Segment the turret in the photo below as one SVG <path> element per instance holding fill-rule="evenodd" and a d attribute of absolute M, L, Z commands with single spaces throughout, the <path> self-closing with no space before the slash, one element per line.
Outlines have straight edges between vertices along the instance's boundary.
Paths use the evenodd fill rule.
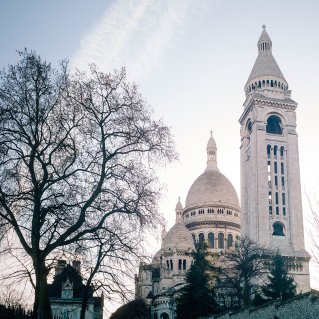
<path fill-rule="evenodd" d="M 205 169 L 213 169 L 218 170 L 217 165 L 217 148 L 216 143 L 212 135 L 213 132 L 211 130 L 211 136 L 207 144 L 207 168 Z"/>
<path fill-rule="evenodd" d="M 178 199 L 178 202 L 175 209 L 176 215 L 176 223 L 183 223 L 182 215 L 183 213 L 183 207 L 180 201 L 180 196 Z"/>

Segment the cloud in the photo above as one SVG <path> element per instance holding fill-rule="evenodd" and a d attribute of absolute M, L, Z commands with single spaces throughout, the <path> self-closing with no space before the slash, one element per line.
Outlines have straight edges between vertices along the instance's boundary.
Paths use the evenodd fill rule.
<path fill-rule="evenodd" d="M 196 0 L 118 0 L 108 7 L 102 17 L 93 28 L 84 35 L 79 49 L 70 61 L 72 68 L 87 69 L 88 63 L 95 63 L 103 72 L 109 72 L 124 66 L 126 67 L 130 76 L 135 80 L 141 77 L 147 76 L 155 65 L 157 65 L 164 56 L 168 49 L 182 32 L 192 13 L 199 7 Z"/>

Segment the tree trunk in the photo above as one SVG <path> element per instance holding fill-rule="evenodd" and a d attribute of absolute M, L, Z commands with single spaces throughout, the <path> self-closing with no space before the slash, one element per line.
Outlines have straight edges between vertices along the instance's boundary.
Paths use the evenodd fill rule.
<path fill-rule="evenodd" d="M 34 310 L 35 317 L 37 317 L 41 319 L 50 319 L 52 318 L 51 313 L 51 309 L 48 292 L 47 281 L 47 276 L 49 272 L 45 265 L 44 261 L 43 261 L 39 263 L 35 260 L 34 264 L 36 279 L 35 295 Z"/>

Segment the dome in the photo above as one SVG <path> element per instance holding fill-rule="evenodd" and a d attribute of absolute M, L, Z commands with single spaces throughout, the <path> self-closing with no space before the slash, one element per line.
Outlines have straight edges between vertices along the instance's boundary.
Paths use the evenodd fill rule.
<path fill-rule="evenodd" d="M 185 209 L 187 209 L 198 206 L 207 205 L 225 205 L 233 207 L 239 210 L 239 201 L 237 193 L 230 181 L 218 170 L 206 169 L 204 173 L 199 176 L 192 185 L 187 195 Z"/>
<path fill-rule="evenodd" d="M 178 202 L 176 206 L 175 210 L 183 210 L 183 207 L 180 201 L 180 197 L 179 196 Z"/>
<path fill-rule="evenodd" d="M 230 181 L 220 172 L 217 166 L 217 151 L 216 144 L 212 136 L 211 136 L 208 142 L 207 153 L 207 165 L 206 169 L 203 174 L 198 177 L 192 185 L 187 195 L 185 206 L 185 210 L 191 209 L 199 206 L 218 205 L 223 205 L 232 207 L 232 208 L 240 210 L 238 195 Z M 210 146 L 209 146 L 212 141 L 214 142 L 216 148 L 214 152 L 211 152 Z"/>
<path fill-rule="evenodd" d="M 195 249 L 194 242 L 191 234 L 187 228 L 180 222 L 177 222 L 168 232 L 164 240 L 163 250 L 174 250 L 175 248 L 178 250 L 186 250 L 191 249 L 191 250 Z"/>
<path fill-rule="evenodd" d="M 211 136 L 209 140 L 207 145 L 207 149 L 210 148 L 216 148 L 216 143 L 213 137 Z"/>

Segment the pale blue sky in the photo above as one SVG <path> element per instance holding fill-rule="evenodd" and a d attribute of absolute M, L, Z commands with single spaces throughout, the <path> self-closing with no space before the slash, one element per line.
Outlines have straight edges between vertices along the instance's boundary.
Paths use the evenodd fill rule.
<path fill-rule="evenodd" d="M 180 162 L 170 168 L 159 172 L 162 182 L 166 183 L 168 190 L 160 208 L 168 222 L 168 227 L 173 225 L 175 217 L 174 209 L 179 195 L 184 206 L 187 193 L 192 183 L 204 170 L 206 158 L 206 144 L 209 137 L 209 130 L 213 130 L 218 149 L 219 169 L 232 181 L 240 197 L 239 147 L 240 143 L 238 120 L 243 109 L 242 105 L 245 99 L 244 87 L 257 56 L 257 42 L 264 24 L 273 43 L 273 54 L 292 91 L 292 98 L 298 102 L 297 117 L 300 153 L 301 174 L 304 187 L 311 193 L 318 185 L 319 171 L 318 167 L 319 107 L 318 91 L 319 81 L 319 1 L 313 0 L 296 1 L 292 0 L 263 1 L 257 0 L 123 0 L 108 1 L 96 0 L 87 1 L 69 0 L 42 1 L 38 0 L 22 1 L 14 0 L 0 0 L 0 69 L 19 59 L 14 50 L 21 50 L 25 47 L 34 50 L 44 58 L 56 65 L 59 60 L 69 59 L 72 67 L 85 68 L 88 63 L 96 63 L 102 71 L 108 72 L 126 65 L 129 78 L 140 85 L 140 91 L 154 109 L 156 117 L 162 117 L 172 129 L 180 156 Z M 307 206 L 304 201 L 304 212 L 307 216 Z"/>

